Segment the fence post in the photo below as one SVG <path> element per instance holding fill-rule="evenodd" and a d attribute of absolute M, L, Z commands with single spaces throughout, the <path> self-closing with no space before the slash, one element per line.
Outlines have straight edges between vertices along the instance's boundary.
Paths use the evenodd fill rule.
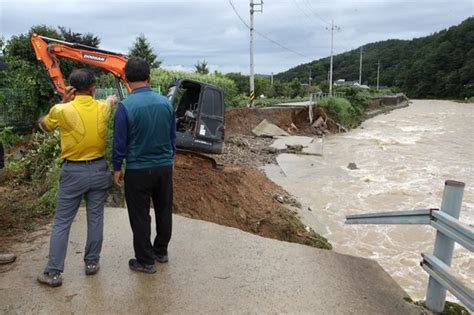
<path fill-rule="evenodd" d="M 459 218 L 463 196 L 465 184 L 461 182 L 451 180 L 447 180 L 445 183 L 442 202 L 440 210 L 441 211 L 457 219 Z M 446 298 L 446 289 L 437 281 L 433 278 L 429 277 L 426 301 L 426 306 L 434 312 L 443 312 Z M 450 267 L 452 258 L 454 246 L 454 241 L 437 230 L 433 253 L 433 255 L 442 261 Z"/>

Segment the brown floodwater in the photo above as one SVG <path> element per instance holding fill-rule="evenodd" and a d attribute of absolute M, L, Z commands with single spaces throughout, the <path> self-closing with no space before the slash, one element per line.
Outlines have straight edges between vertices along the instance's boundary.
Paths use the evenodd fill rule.
<path fill-rule="evenodd" d="M 270 178 L 301 200 L 303 207 L 301 214 L 305 223 L 329 239 L 337 252 L 374 259 L 416 300 L 425 299 L 428 275 L 419 265 L 421 252 L 432 253 L 436 231 L 428 225 L 344 225 L 345 215 L 371 212 L 394 211 L 427 208 L 440 208 L 445 179 L 461 181 L 466 184 L 460 220 L 474 227 L 474 105 L 435 100 L 414 100 L 410 106 L 367 120 L 358 128 L 344 134 L 332 135 L 324 139 L 323 157 L 281 155 L 278 159 L 287 169 L 283 173 L 279 166 L 265 166 L 265 171 Z M 474 278 L 474 254 L 456 244 L 452 266 L 462 277 L 472 282 Z M 351 170 L 346 167 L 352 161 L 359 169 Z"/>

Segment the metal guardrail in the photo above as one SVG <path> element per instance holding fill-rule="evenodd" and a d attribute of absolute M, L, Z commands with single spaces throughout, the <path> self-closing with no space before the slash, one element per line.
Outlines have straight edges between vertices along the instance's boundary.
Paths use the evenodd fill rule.
<path fill-rule="evenodd" d="M 450 266 L 455 242 L 472 252 L 474 251 L 474 231 L 467 225 L 458 220 L 460 212 L 465 183 L 449 180 L 445 184 L 441 209 L 419 209 L 415 210 L 351 215 L 346 216 L 346 224 L 429 224 L 437 230 L 433 254 L 421 254 L 423 259 L 420 264 L 429 275 L 429 280 L 426 299 L 426 306 L 436 312 L 443 312 L 446 296 L 446 290 L 448 290 L 472 311 L 474 310 L 474 288 L 472 284 L 465 281 L 455 273 Z"/>
<path fill-rule="evenodd" d="M 113 87 L 109 88 L 97 88 L 94 97 L 96 99 L 105 99 L 107 96 L 115 94 L 118 95 L 118 91 L 117 88 L 111 88 Z M 152 90 L 160 94 L 161 94 L 161 90 L 159 86 L 157 87 L 152 87 Z M 122 90 L 124 96 L 128 96 L 128 93 L 126 89 L 124 87 Z"/>
<path fill-rule="evenodd" d="M 315 104 L 319 101 L 323 99 L 330 98 L 331 96 L 327 93 L 320 92 L 316 93 L 311 93 L 310 96 L 310 101 L 309 99 L 310 104 Z M 334 97 L 344 98 L 345 97 L 345 93 L 341 92 L 335 92 L 334 91 L 333 96 Z"/>

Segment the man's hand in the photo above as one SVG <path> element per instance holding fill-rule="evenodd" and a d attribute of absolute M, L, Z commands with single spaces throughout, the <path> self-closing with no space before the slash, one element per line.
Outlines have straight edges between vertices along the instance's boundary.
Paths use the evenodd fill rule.
<path fill-rule="evenodd" d="M 120 187 L 121 185 L 121 180 L 123 173 L 122 175 L 122 171 L 114 171 L 113 174 L 113 179 L 115 184 Z"/>
<path fill-rule="evenodd" d="M 65 89 L 65 93 L 64 94 L 61 102 L 64 103 L 70 102 L 70 101 L 74 100 L 75 96 L 76 89 L 75 88 L 71 86 L 67 86 Z"/>
<path fill-rule="evenodd" d="M 111 95 L 106 98 L 106 102 L 110 105 L 116 105 L 118 102 L 118 97 L 115 95 Z"/>

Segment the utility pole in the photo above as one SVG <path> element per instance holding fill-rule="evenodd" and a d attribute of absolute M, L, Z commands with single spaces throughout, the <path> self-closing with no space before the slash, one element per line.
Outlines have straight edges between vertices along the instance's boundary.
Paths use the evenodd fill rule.
<path fill-rule="evenodd" d="M 359 85 L 362 85 L 362 56 L 363 48 L 361 45 L 360 50 L 360 62 L 359 77 Z"/>
<path fill-rule="evenodd" d="M 340 29 L 339 27 L 334 25 L 334 20 L 331 20 L 331 50 L 330 63 L 329 82 L 329 96 L 332 96 L 333 78 L 333 56 L 334 30 L 338 30 Z"/>
<path fill-rule="evenodd" d="M 271 86 L 273 86 L 273 72 L 271 72 Z"/>
<path fill-rule="evenodd" d="M 309 76 L 309 87 L 311 87 L 312 78 L 312 74 L 310 69 Z"/>
<path fill-rule="evenodd" d="M 378 60 L 377 75 L 377 90 L 379 90 L 379 83 L 380 67 L 380 60 Z"/>
<path fill-rule="evenodd" d="M 250 90 L 249 94 L 250 100 L 250 106 L 254 108 L 255 102 L 255 98 L 256 98 L 255 94 L 254 81 L 254 12 L 262 12 L 263 14 L 263 0 L 260 0 L 260 3 L 254 3 L 254 0 L 250 0 L 250 56 Z M 260 9 L 258 10 L 255 9 L 255 6 L 260 6 Z"/>

